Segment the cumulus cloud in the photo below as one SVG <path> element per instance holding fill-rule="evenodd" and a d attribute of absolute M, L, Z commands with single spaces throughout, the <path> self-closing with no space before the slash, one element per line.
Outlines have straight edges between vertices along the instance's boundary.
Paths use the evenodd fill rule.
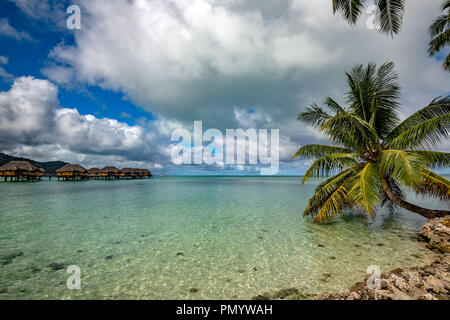
<path fill-rule="evenodd" d="M 10 90 L 5 92 L 0 92 L 0 147 L 4 150 L 13 150 L 16 154 L 37 156 L 44 155 L 61 156 L 60 160 L 83 158 L 85 162 L 101 158 L 101 156 L 114 158 L 116 162 L 132 161 L 150 163 L 154 161 L 163 159 L 167 161 L 168 150 L 160 145 L 168 146 L 169 140 L 165 135 L 169 131 L 154 129 L 177 126 L 175 122 L 170 122 L 166 124 L 164 120 L 158 120 L 147 123 L 145 128 L 137 125 L 131 126 L 123 122 L 107 118 L 99 119 L 92 115 L 81 115 L 77 109 L 61 108 L 58 98 L 58 88 L 47 80 L 36 79 L 32 77 L 20 77 L 15 80 Z"/>
<path fill-rule="evenodd" d="M 75 83 L 86 84 L 121 92 L 137 105 L 151 112 L 158 117 L 159 121 L 138 120 L 136 127 L 81 115 L 75 109 L 59 110 L 55 114 L 79 131 L 60 134 L 73 140 L 67 148 L 90 154 L 113 153 L 139 160 L 147 147 L 141 140 L 162 142 L 153 144 L 158 163 L 167 163 L 170 146 L 166 139 L 174 129 L 181 126 L 189 128 L 195 120 L 203 120 L 205 128 L 280 128 L 280 158 L 288 167 L 292 163 L 287 161 L 299 145 L 317 142 L 326 143 L 326 139 L 295 120 L 299 112 L 313 102 L 321 103 L 328 95 L 343 103 L 345 96 L 345 74 L 354 64 L 373 62 L 380 64 L 388 60 L 395 61 L 402 88 L 402 117 L 424 106 L 436 96 L 448 94 L 449 74 L 441 69 L 441 62 L 429 57 L 426 52 L 429 39 L 428 26 L 439 13 L 440 0 L 407 2 L 404 23 L 401 33 L 393 39 L 366 27 L 368 13 L 364 13 L 356 26 L 349 26 L 340 15 L 332 16 L 331 1 L 278 0 L 117 0 L 81 0 L 77 2 L 82 8 L 82 30 L 74 34 L 74 45 L 59 44 L 50 52 L 48 64 L 41 72 L 57 84 L 70 87 Z M 16 4 L 31 16 L 40 19 L 56 7 L 56 1 L 47 1 L 35 10 L 36 0 L 15 0 Z M 96 127 L 106 135 L 115 132 L 124 144 L 99 134 L 100 142 L 91 133 Z M 92 141 L 92 146 L 84 147 L 79 136 Z"/>
<path fill-rule="evenodd" d="M 15 80 L 10 90 L 5 92 L 0 92 L 0 143 L 3 145 L 8 145 L 20 143 L 33 145 L 46 142 L 53 127 L 53 119 L 55 115 L 55 111 L 59 106 L 59 102 L 57 96 L 57 90 L 56 86 L 46 80 L 35 79 L 32 77 L 22 77 Z"/>
<path fill-rule="evenodd" d="M 278 0 L 274 1 L 229 0 L 159 0 L 113 1 L 100 0 L 96 1 L 80 1 L 83 14 L 83 30 L 75 35 L 75 45 L 69 46 L 60 43 L 49 55 L 54 64 L 45 70 L 46 75 L 61 85 L 75 81 L 125 93 L 134 103 L 160 116 L 186 121 L 202 120 L 212 127 L 225 128 L 247 123 L 252 115 L 240 115 L 241 110 L 253 109 L 256 114 L 270 114 L 272 126 L 283 128 L 283 133 L 301 143 L 305 141 L 305 128 L 295 122 L 296 114 L 312 102 L 321 102 L 327 96 L 342 98 L 345 92 L 345 72 L 358 63 L 394 61 L 400 74 L 403 91 L 404 114 L 409 113 L 425 105 L 434 97 L 448 92 L 448 75 L 441 67 L 441 63 L 427 56 L 428 26 L 439 11 L 439 1 L 411 1 L 407 3 L 405 19 L 401 34 L 393 39 L 365 27 L 368 16 L 365 12 L 357 26 L 351 27 L 338 15 L 332 16 L 331 1 Z"/>
<path fill-rule="evenodd" d="M 99 119 L 92 115 L 80 115 L 77 109 L 71 109 L 63 108 L 56 111 L 54 120 L 56 125 L 56 130 L 59 134 L 59 139 L 64 142 L 73 150 L 85 153 L 92 153 L 107 154 L 130 151 L 140 149 L 145 152 L 144 138 L 144 129 L 138 126 L 131 126 L 113 119 L 103 118 L 105 119 Z"/>
<path fill-rule="evenodd" d="M 237 2 L 230 8 L 220 2 L 203 0 L 189 1 L 122 1 L 112 3 L 107 1 L 83 2 L 83 32 L 76 34 L 76 46 L 57 46 L 49 56 L 61 63 L 60 68 L 69 66 L 75 70 L 74 76 L 80 81 L 110 89 L 123 91 L 137 103 L 147 109 L 168 116 L 183 115 L 195 119 L 205 107 L 230 107 L 229 121 L 233 119 L 233 107 L 229 106 L 234 100 L 238 105 L 269 104 L 281 103 L 285 99 L 292 101 L 293 96 L 285 96 L 284 91 L 295 86 L 286 83 L 292 74 L 307 73 L 315 68 L 324 69 L 335 61 L 335 55 L 322 40 L 304 30 L 301 24 L 290 25 L 283 20 L 298 20 L 288 16 L 290 11 L 283 13 L 283 19 L 266 21 L 263 13 L 255 8 L 235 11 L 234 7 L 241 9 Z M 224 118 L 211 114 L 211 120 Z M 114 19 L 120 14 L 123 19 Z"/>

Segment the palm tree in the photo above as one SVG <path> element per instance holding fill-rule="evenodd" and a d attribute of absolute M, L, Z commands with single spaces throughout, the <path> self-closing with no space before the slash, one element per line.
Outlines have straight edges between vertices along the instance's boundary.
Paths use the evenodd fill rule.
<path fill-rule="evenodd" d="M 404 7 L 405 0 L 375 0 L 375 4 L 378 9 L 378 14 L 376 15 L 376 19 L 383 33 L 389 34 L 392 36 L 399 33 L 402 23 L 405 6 Z M 355 24 L 362 13 L 364 6 L 364 0 L 332 0 L 333 13 L 340 12 L 350 24 Z"/>
<path fill-rule="evenodd" d="M 438 17 L 430 27 L 429 29 L 432 39 L 429 44 L 429 51 L 430 56 L 433 56 L 443 49 L 444 47 L 449 45 L 450 41 L 450 0 L 446 0 L 443 4 L 442 9 L 443 14 Z M 446 59 L 443 66 L 445 70 L 450 71 L 450 53 Z M 444 12 L 447 10 L 445 14 Z"/>
<path fill-rule="evenodd" d="M 332 115 L 315 104 L 299 115 L 298 119 L 316 128 L 330 139 L 334 146 L 322 145 L 307 145 L 299 149 L 292 158 L 301 156 L 315 161 L 303 176 L 303 183 L 312 178 L 339 172 L 334 176 L 327 179 L 318 185 L 313 196 L 309 199 L 304 215 L 315 215 L 315 222 L 326 222 L 352 208 L 361 208 L 373 216 L 378 206 L 401 207 L 429 218 L 449 215 L 450 211 L 423 208 L 406 201 L 402 187 L 412 190 L 419 194 L 426 194 L 438 197 L 444 201 L 450 201 L 450 181 L 429 169 L 450 167 L 450 154 L 436 151 L 425 151 L 429 147 L 434 147 L 450 135 L 450 96 L 433 100 L 430 104 L 401 122 L 398 115 L 400 88 L 397 82 L 398 77 L 394 70 L 394 63 L 388 62 L 377 68 L 373 63 L 365 67 L 360 65 L 353 68 L 351 72 L 346 74 L 349 88 L 346 98 L 347 107 L 341 107 L 333 98 L 326 98 L 325 105 L 332 111 Z"/>

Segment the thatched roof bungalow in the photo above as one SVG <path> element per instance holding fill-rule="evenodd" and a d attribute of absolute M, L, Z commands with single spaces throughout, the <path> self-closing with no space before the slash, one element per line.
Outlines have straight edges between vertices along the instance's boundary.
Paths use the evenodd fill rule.
<path fill-rule="evenodd" d="M 148 178 L 152 177 L 151 173 L 152 172 L 147 169 L 136 169 L 136 173 L 137 171 L 138 176 L 142 177 L 146 177 Z"/>
<path fill-rule="evenodd" d="M 39 178 L 40 180 L 40 178 L 45 176 L 46 174 L 46 172 L 44 168 L 39 168 L 37 174 L 37 175 Z"/>
<path fill-rule="evenodd" d="M 94 178 L 100 177 L 101 175 L 101 170 L 98 168 L 92 168 L 88 170 L 88 173 L 89 177 Z"/>
<path fill-rule="evenodd" d="M 58 180 L 60 179 L 58 178 L 62 178 L 65 180 L 80 180 L 87 179 L 88 177 L 88 173 L 86 169 L 80 165 L 76 164 L 67 164 L 62 167 L 57 170 L 56 169 Z"/>
<path fill-rule="evenodd" d="M 16 181 L 25 179 L 30 180 L 35 180 L 39 171 L 39 169 L 27 161 L 11 161 L 1 166 L 0 167 L 0 176 L 4 176 L 6 182 L 9 176 L 11 181 L 16 180 Z"/>
<path fill-rule="evenodd" d="M 101 170 L 101 176 L 107 178 L 119 178 L 120 176 L 120 170 L 117 168 L 113 166 L 109 166 L 102 169 Z"/>
<path fill-rule="evenodd" d="M 137 174 L 136 169 L 132 168 L 123 168 L 120 172 L 120 177 L 125 178 L 136 178 L 137 176 Z"/>

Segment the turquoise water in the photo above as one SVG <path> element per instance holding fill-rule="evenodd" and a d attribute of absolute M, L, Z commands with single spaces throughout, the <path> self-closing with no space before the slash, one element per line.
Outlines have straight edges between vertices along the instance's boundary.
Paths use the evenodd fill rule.
<path fill-rule="evenodd" d="M 294 287 L 307 294 L 346 290 L 350 286 L 363 279 L 368 266 L 377 265 L 385 272 L 401 266 L 424 265 L 433 258 L 432 253 L 416 240 L 416 233 L 425 221 L 422 217 L 404 212 L 394 213 L 380 213 L 375 221 L 360 214 L 351 214 L 329 225 L 316 225 L 308 218 L 302 218 L 301 214 L 314 188 L 314 182 L 302 186 L 298 177 L 165 177 L 138 181 L 99 181 L 77 182 L 0 183 L 0 299 L 248 299 L 258 294 Z M 68 275 L 66 269 L 71 264 L 81 268 L 81 290 L 69 290 L 66 285 Z"/>

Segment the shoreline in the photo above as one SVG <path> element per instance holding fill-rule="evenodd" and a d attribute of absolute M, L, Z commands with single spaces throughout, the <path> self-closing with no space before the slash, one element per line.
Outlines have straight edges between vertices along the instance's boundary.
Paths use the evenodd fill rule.
<path fill-rule="evenodd" d="M 370 289 L 367 284 L 370 275 L 367 275 L 362 282 L 358 282 L 350 288 L 347 292 L 341 293 L 325 293 L 318 295 L 301 293 L 295 288 L 283 289 L 270 294 L 267 293 L 253 297 L 252 300 L 278 300 L 282 299 L 295 300 L 410 300 L 450 300 L 450 215 L 445 217 L 429 220 L 418 234 L 418 241 L 427 242 L 427 248 L 440 255 L 434 262 L 429 265 L 422 267 L 410 267 L 398 268 L 389 272 L 383 273 L 378 281 L 378 289 Z"/>

